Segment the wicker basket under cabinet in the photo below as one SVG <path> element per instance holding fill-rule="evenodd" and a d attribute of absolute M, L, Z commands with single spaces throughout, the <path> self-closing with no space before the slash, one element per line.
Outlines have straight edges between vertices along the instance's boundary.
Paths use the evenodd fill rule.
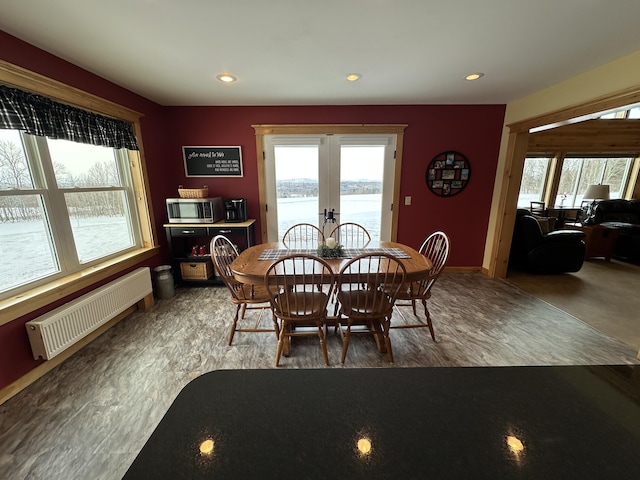
<path fill-rule="evenodd" d="M 213 266 L 211 260 L 209 260 L 202 262 L 180 262 L 181 275 L 183 280 L 206 280 L 210 279 L 213 275 Z"/>

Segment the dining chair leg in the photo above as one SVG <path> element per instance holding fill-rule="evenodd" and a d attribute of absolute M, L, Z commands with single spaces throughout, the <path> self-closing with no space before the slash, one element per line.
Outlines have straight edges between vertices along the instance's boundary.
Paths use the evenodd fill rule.
<path fill-rule="evenodd" d="M 246 302 L 245 304 L 242 304 L 242 311 L 240 317 L 242 319 L 246 318 L 245 317 L 247 306 Z"/>
<path fill-rule="evenodd" d="M 387 336 L 386 335 L 385 340 L 387 351 L 387 356 L 390 363 L 394 363 L 392 348 L 391 349 L 391 344 L 389 336 Z"/>
<path fill-rule="evenodd" d="M 433 341 L 435 342 L 436 341 L 435 334 L 432 323 L 429 310 L 428 309 L 426 300 L 423 299 L 422 302 L 424 307 L 427 324 L 428 327 Z"/>
<path fill-rule="evenodd" d="M 275 333 L 277 338 L 279 339 L 280 334 L 280 330 L 276 315 L 272 312 L 272 320 L 274 327 Z"/>
<path fill-rule="evenodd" d="M 348 325 L 342 339 L 342 350 L 341 363 L 344 364 L 345 362 L 347 351 L 349 346 L 350 338 L 350 325 Z"/>
<path fill-rule="evenodd" d="M 293 331 L 293 327 L 289 324 L 283 323 L 280 328 L 281 336 L 284 330 L 285 335 L 281 337 L 283 340 L 283 346 L 282 355 L 286 357 L 290 355 L 292 336 L 286 334 L 286 333 L 290 333 Z"/>
<path fill-rule="evenodd" d="M 393 354 L 389 335 L 390 329 L 390 320 L 383 320 L 381 323 L 383 335 L 384 340 L 387 352 L 388 359 L 390 363 L 393 363 Z"/>
<path fill-rule="evenodd" d="M 277 347 L 275 366 L 278 367 L 281 356 L 283 352 L 286 334 L 285 325 L 283 325 L 280 331 L 280 335 L 278 340 Z"/>
<path fill-rule="evenodd" d="M 324 357 L 325 363 L 327 366 L 330 365 L 328 357 L 328 353 L 324 334 L 323 327 L 320 323 L 318 326 L 318 334 L 320 342 L 321 349 Z"/>
<path fill-rule="evenodd" d="M 382 331 L 380 322 L 377 320 L 371 320 L 368 324 L 369 330 L 373 332 L 374 339 L 379 352 L 382 353 L 386 353 L 386 344 L 383 331 Z"/>
<path fill-rule="evenodd" d="M 414 299 L 412 299 L 412 304 L 413 312 L 414 316 L 417 316 L 416 305 L 416 300 Z"/>
<path fill-rule="evenodd" d="M 241 304 L 237 304 L 236 310 L 234 318 L 232 324 L 229 338 L 228 345 L 231 346 L 237 326 Z"/>

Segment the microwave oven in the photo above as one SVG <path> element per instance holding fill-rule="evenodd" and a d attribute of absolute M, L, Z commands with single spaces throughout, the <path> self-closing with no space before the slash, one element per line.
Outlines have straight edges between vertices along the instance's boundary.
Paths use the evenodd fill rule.
<path fill-rule="evenodd" d="M 224 211 L 223 202 L 221 197 L 215 197 L 211 198 L 170 198 L 166 199 L 167 213 L 169 223 L 214 223 L 224 220 Z"/>

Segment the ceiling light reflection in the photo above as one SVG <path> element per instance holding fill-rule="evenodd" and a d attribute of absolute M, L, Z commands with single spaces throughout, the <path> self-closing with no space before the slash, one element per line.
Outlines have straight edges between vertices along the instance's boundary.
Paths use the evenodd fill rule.
<path fill-rule="evenodd" d="M 352 74 L 347 75 L 346 79 L 351 82 L 359 80 L 361 77 L 361 75 L 356 73 L 352 73 Z"/>
<path fill-rule="evenodd" d="M 200 444 L 200 450 L 201 454 L 206 455 L 210 455 L 213 453 L 214 447 L 214 441 L 211 439 L 207 439 Z"/>
<path fill-rule="evenodd" d="M 510 435 L 506 437 L 506 442 L 509 448 L 513 453 L 518 454 L 524 451 L 524 445 L 517 437 Z"/>
<path fill-rule="evenodd" d="M 366 438 L 360 438 L 357 442 L 357 447 L 362 456 L 367 455 L 371 452 L 372 445 L 370 439 Z"/>

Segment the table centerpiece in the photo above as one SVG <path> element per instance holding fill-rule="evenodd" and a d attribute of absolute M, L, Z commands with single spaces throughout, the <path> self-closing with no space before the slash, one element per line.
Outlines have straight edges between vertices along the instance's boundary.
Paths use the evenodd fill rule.
<path fill-rule="evenodd" d="M 325 240 L 325 242 L 319 246 L 317 252 L 320 257 L 325 258 L 339 258 L 343 256 L 344 252 L 343 246 L 338 243 L 337 240 L 332 237 L 330 237 Z"/>

